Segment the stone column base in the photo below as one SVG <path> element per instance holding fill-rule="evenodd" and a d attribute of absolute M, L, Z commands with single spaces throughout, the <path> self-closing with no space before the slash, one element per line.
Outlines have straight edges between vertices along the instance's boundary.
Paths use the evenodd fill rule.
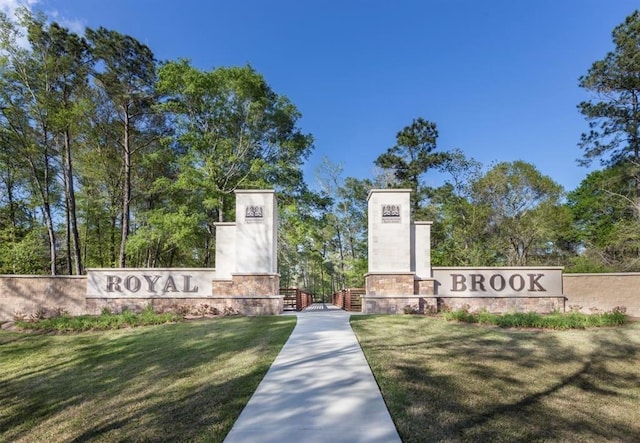
<path fill-rule="evenodd" d="M 434 297 L 429 297 L 413 295 L 399 296 L 374 296 L 366 295 L 362 297 L 362 312 L 365 314 L 400 314 L 425 313 L 434 312 L 437 308 L 437 299 Z"/>

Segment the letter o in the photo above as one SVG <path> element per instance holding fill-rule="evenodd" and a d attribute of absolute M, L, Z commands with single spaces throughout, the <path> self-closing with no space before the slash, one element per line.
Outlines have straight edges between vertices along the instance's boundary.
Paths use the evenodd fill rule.
<path fill-rule="evenodd" d="M 132 292 L 137 292 L 141 287 L 141 281 L 135 276 L 131 275 L 126 277 L 124 281 L 124 285 L 126 289 Z"/>
<path fill-rule="evenodd" d="M 490 279 L 490 285 L 493 290 L 497 292 L 504 290 L 506 283 L 505 279 L 502 275 L 498 274 L 494 274 Z M 496 280 L 499 280 L 499 287 L 496 286 Z"/>
<path fill-rule="evenodd" d="M 513 274 L 509 279 L 509 284 L 512 290 L 519 292 L 523 290 L 525 286 L 525 279 L 519 274 Z M 519 287 L 515 287 L 515 279 L 519 277 Z"/>

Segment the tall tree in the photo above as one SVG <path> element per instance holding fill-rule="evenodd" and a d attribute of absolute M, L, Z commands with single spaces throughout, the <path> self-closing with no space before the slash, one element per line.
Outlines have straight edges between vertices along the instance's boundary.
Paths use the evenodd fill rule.
<path fill-rule="evenodd" d="M 489 247 L 490 239 L 486 228 L 490 212 L 488 207 L 474 200 L 473 184 L 482 177 L 482 165 L 472 158 L 466 157 L 462 151 L 457 149 L 449 152 L 449 158 L 441 169 L 446 173 L 445 183 L 431 192 L 430 203 L 422 214 L 435 222 L 432 228 L 432 263 L 441 266 L 487 266 L 496 263 L 497 252 Z"/>
<path fill-rule="evenodd" d="M 82 269 L 75 194 L 75 178 L 73 164 L 73 151 L 80 125 L 83 119 L 84 97 L 87 89 L 89 72 L 91 67 L 89 58 L 88 45 L 84 39 L 55 23 L 48 25 L 37 19 L 28 22 L 28 35 L 32 55 L 43 60 L 48 89 L 46 105 L 51 127 L 60 157 L 60 167 L 65 197 L 65 203 L 68 273 L 72 274 L 71 263 L 73 259 L 73 269 L 76 274 L 82 274 Z"/>
<path fill-rule="evenodd" d="M 390 148 L 375 160 L 375 165 L 385 169 L 392 170 L 399 186 L 411 188 L 414 192 L 412 196 L 412 210 L 415 214 L 419 209 L 422 201 L 427 197 L 428 189 L 421 180 L 424 174 L 431 169 L 440 167 L 448 158 L 445 152 L 435 152 L 438 133 L 436 124 L 419 117 L 396 134 L 396 145 Z"/>
<path fill-rule="evenodd" d="M 57 272 L 57 239 L 55 223 L 55 207 L 58 200 L 58 186 L 56 179 L 58 169 L 53 116 L 51 91 L 55 86 L 51 75 L 51 66 L 52 60 L 46 50 L 31 50 L 24 48 L 21 42 L 25 36 L 25 31 L 42 25 L 45 17 L 35 16 L 25 9 L 21 9 L 18 26 L 4 14 L 0 14 L 0 48 L 4 56 L 0 68 L 0 110 L 3 126 L 10 132 L 10 138 L 16 153 L 28 167 L 30 174 L 29 182 L 32 196 L 38 200 L 42 216 L 45 223 L 49 241 L 50 273 L 54 276 Z"/>
<path fill-rule="evenodd" d="M 586 75 L 580 78 L 580 86 L 592 93 L 593 98 L 578 105 L 580 111 L 589 122 L 590 132 L 582 134 L 580 146 L 584 151 L 583 163 L 589 165 L 593 159 L 599 158 L 604 166 L 627 164 L 626 169 L 635 183 L 636 194 L 635 199 L 636 214 L 640 219 L 640 11 L 635 11 L 621 24 L 614 28 L 612 35 L 615 48 L 601 60 L 594 62 Z"/>
<path fill-rule="evenodd" d="M 217 68 L 211 71 L 201 71 L 191 66 L 187 60 L 165 63 L 160 69 L 158 90 L 167 96 L 161 108 L 170 114 L 176 133 L 177 150 L 184 153 L 180 160 L 176 186 L 186 190 L 196 189 L 188 203 L 205 211 L 208 216 L 203 220 L 208 252 L 213 244 L 214 222 L 223 221 L 226 212 L 231 208 L 230 201 L 233 191 L 241 187 L 274 187 L 283 194 L 302 193 L 304 189 L 301 167 L 312 148 L 312 138 L 299 130 L 297 126 L 300 113 L 288 99 L 274 92 L 262 76 L 250 67 Z M 211 253 L 206 253 L 203 265 L 211 265 Z"/>
<path fill-rule="evenodd" d="M 147 147 L 156 140 L 158 135 L 149 129 L 149 124 L 153 117 L 152 107 L 155 102 L 156 65 L 153 53 L 150 48 L 130 36 L 100 27 L 96 30 L 87 29 L 86 35 L 90 45 L 96 68 L 94 72 L 95 83 L 102 89 L 113 105 L 120 125 L 121 135 L 118 141 L 123 167 L 122 190 L 121 237 L 118 263 L 121 268 L 126 265 L 126 244 L 130 231 L 132 192 L 132 176 L 134 169 L 134 160 L 136 153 Z"/>
<path fill-rule="evenodd" d="M 576 258 L 571 269 L 576 272 L 625 272 L 640 270 L 640 226 L 637 221 L 635 209 L 635 185 L 626 172 L 619 170 L 625 166 L 617 166 L 590 173 L 581 183 L 579 187 L 567 195 L 567 206 L 573 215 L 574 241 L 581 252 Z"/>
<path fill-rule="evenodd" d="M 559 204 L 563 189 L 550 178 L 543 175 L 530 163 L 517 161 L 499 163 L 473 183 L 473 203 L 486 206 L 489 212 L 486 227 L 491 235 L 491 246 L 497 251 L 503 251 L 505 264 L 509 266 L 521 266 L 529 264 L 536 258 L 543 262 L 556 246 L 557 233 L 562 232 L 569 221 L 564 208 Z"/>

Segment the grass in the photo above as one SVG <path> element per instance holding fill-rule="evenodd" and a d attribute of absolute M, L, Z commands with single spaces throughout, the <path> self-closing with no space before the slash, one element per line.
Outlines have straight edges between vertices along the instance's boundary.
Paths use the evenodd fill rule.
<path fill-rule="evenodd" d="M 61 441 L 222 441 L 293 329 L 296 317 L 232 317 L 164 325 L 75 334 L 60 334 L 0 332 L 0 441 L 24 442 Z"/>
<path fill-rule="evenodd" d="M 395 423 L 404 442 L 444 441 L 640 441 L 640 321 L 619 327 L 561 331 L 520 330 L 447 322 L 439 318 L 418 316 L 354 316 L 351 323 L 377 380 Z"/>

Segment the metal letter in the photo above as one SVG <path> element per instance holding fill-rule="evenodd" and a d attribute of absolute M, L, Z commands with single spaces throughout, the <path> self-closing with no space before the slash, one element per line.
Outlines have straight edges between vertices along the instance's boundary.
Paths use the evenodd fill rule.
<path fill-rule="evenodd" d="M 169 276 L 163 288 L 162 292 L 179 292 L 175 284 L 174 280 L 172 276 Z"/>
<path fill-rule="evenodd" d="M 527 274 L 529 277 L 529 291 L 534 292 L 538 291 L 542 292 L 546 292 L 546 289 L 538 282 L 540 278 L 544 276 L 546 274 Z M 535 288 L 537 287 L 538 289 Z"/>
<path fill-rule="evenodd" d="M 117 276 L 113 275 L 107 275 L 107 279 L 106 290 L 108 292 L 122 292 L 122 290 L 120 286 L 121 280 L 121 278 Z"/>
<path fill-rule="evenodd" d="M 141 282 L 136 276 L 130 275 L 125 278 L 124 283 L 125 288 L 130 291 L 135 293 L 136 292 L 140 289 L 141 285 Z M 134 281 L 133 285 L 130 283 Z"/>
<path fill-rule="evenodd" d="M 526 283 L 524 278 L 519 274 L 513 274 L 509 279 L 509 284 L 511 288 L 512 289 L 517 292 L 519 292 L 523 290 L 525 286 Z M 515 288 L 515 281 L 516 277 L 520 279 L 520 283 L 519 288 Z"/>
<path fill-rule="evenodd" d="M 197 293 L 199 289 L 197 285 L 192 288 L 190 288 L 191 281 L 191 275 L 183 275 L 183 292 L 188 293 Z"/>
<path fill-rule="evenodd" d="M 156 292 L 155 287 L 156 282 L 160 279 L 161 275 L 148 276 L 150 275 L 146 275 L 142 276 L 144 277 L 148 284 L 148 291 L 151 292 Z"/>
<path fill-rule="evenodd" d="M 500 274 L 496 274 L 492 276 L 491 277 L 489 283 L 491 288 L 495 291 L 498 292 L 502 291 L 505 288 L 506 284 L 505 278 L 501 275 Z M 499 279 L 500 283 L 500 287 L 496 287 L 495 280 Z"/>
<path fill-rule="evenodd" d="M 486 292 L 485 285 L 484 286 L 485 278 L 482 274 L 471 274 L 471 291 L 473 292 L 477 292 L 479 287 L 481 292 Z"/>
<path fill-rule="evenodd" d="M 452 278 L 452 287 L 451 291 L 454 292 L 459 292 L 466 291 L 467 287 L 465 283 L 466 282 L 466 278 L 464 275 L 460 274 L 450 274 Z"/>

